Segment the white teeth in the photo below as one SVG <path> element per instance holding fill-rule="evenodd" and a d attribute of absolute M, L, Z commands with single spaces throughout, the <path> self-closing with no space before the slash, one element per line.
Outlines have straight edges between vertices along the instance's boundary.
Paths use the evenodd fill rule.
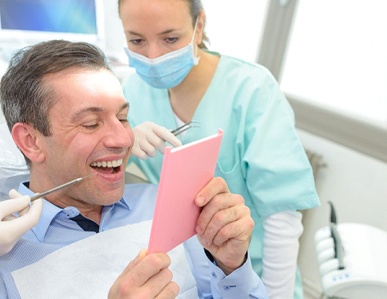
<path fill-rule="evenodd" d="M 95 162 L 90 165 L 93 167 L 102 167 L 104 168 L 109 167 L 109 168 L 113 167 L 117 167 L 122 165 L 122 159 L 118 159 L 120 160 L 107 161 L 103 161 Z"/>

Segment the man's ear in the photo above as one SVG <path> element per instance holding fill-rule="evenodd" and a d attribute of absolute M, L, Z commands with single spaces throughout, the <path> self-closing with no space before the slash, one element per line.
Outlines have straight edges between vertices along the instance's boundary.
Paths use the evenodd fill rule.
<path fill-rule="evenodd" d="M 45 156 L 40 144 L 39 140 L 43 135 L 33 128 L 32 125 L 24 123 L 16 123 L 12 129 L 12 136 L 14 141 L 19 149 L 23 152 L 26 157 L 32 161 L 36 162 L 40 162 L 44 160 Z"/>

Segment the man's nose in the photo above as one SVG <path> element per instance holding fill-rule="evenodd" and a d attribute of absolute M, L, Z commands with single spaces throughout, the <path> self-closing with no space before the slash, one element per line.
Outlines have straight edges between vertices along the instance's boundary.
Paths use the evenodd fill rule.
<path fill-rule="evenodd" d="M 133 144 L 134 140 L 133 135 L 134 137 L 133 132 L 131 128 L 127 123 L 125 127 L 119 120 L 116 120 L 112 122 L 108 126 L 104 142 L 106 147 L 119 148 L 124 148 L 129 147 Z"/>

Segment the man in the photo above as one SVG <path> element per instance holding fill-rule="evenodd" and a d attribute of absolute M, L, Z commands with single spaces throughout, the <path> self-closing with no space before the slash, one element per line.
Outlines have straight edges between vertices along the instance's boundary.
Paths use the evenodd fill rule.
<path fill-rule="evenodd" d="M 76 284 L 76 279 L 71 277 L 66 281 L 54 286 L 48 282 L 50 277 L 34 280 L 44 286 L 29 289 L 24 286 L 44 269 L 28 272 L 29 267 L 45 262 L 49 259 L 74 248 L 81 250 L 87 241 L 102 237 L 124 226 L 137 227 L 152 218 L 156 189 L 154 185 L 124 185 L 124 172 L 133 144 L 133 133 L 127 120 L 129 106 L 124 98 L 119 81 L 112 73 L 103 54 L 94 46 L 84 43 L 73 43 L 65 41 L 49 41 L 19 51 L 10 62 L 10 67 L 2 79 L 0 91 L 2 109 L 15 142 L 24 155 L 30 167 L 30 181 L 22 184 L 19 189 L 20 193 L 29 195 L 46 190 L 76 178 L 96 174 L 70 187 L 47 196 L 43 202 L 43 210 L 39 223 L 22 238 L 10 252 L 0 257 L 0 297 L 19 298 L 19 293 L 36 295 L 42 288 L 65 289 L 54 298 L 70 296 L 80 298 L 81 289 L 72 287 Z M 247 251 L 253 227 L 253 221 L 242 197 L 230 193 L 223 179 L 215 178 L 195 197 L 195 203 L 202 208 L 197 224 L 197 240 L 188 240 L 185 245 L 188 254 L 187 258 L 178 257 L 188 263 L 195 280 L 195 297 L 234 298 L 267 298 L 266 290 L 252 269 Z M 147 254 L 142 250 L 134 260 L 130 262 L 102 297 L 117 298 L 176 298 L 180 286 L 174 280 L 184 283 L 191 273 L 176 271 L 172 273 L 169 266 L 175 259 L 164 253 Z M 74 277 L 83 271 L 90 279 L 100 272 L 88 273 L 86 264 L 73 273 Z M 102 296 L 98 292 L 99 284 L 86 283 L 84 289 L 91 285 L 94 298 Z M 67 260 L 58 260 L 64 267 L 78 256 L 76 252 Z M 96 257 L 96 263 L 102 263 L 106 250 Z M 180 294 L 187 296 L 192 288 L 188 285 Z M 27 268 L 28 279 L 17 279 Z M 101 267 L 101 271 L 105 271 L 110 262 Z"/>

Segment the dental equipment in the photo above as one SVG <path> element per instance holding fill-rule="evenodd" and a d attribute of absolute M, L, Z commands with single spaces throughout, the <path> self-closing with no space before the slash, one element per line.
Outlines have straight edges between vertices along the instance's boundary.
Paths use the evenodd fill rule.
<path fill-rule="evenodd" d="M 171 131 L 171 133 L 177 136 L 189 129 L 194 127 L 198 127 L 200 125 L 194 125 L 199 123 L 195 121 L 191 121 Z"/>
<path fill-rule="evenodd" d="M 321 299 L 345 298 L 356 299 L 373 299 L 386 298 L 387 290 L 387 261 L 386 257 L 387 247 L 387 233 L 381 229 L 366 224 L 358 223 L 338 223 L 333 203 L 329 202 L 331 209 L 330 224 L 319 229 L 315 234 L 315 245 L 321 281 L 322 293 Z"/>
<path fill-rule="evenodd" d="M 344 249 L 343 249 L 341 237 L 338 231 L 337 226 L 337 218 L 335 209 L 332 202 L 329 202 L 331 209 L 330 223 L 331 235 L 332 239 L 333 237 L 334 246 L 335 258 L 337 259 L 338 263 L 338 269 L 341 270 L 345 269 L 344 262 Z"/>
<path fill-rule="evenodd" d="M 72 180 L 63 184 L 48 190 L 40 193 L 37 193 L 31 197 L 31 201 L 41 198 L 51 193 L 62 189 L 67 187 L 71 185 L 79 182 L 83 180 L 92 176 L 96 175 L 98 173 L 94 173 L 92 174 Z"/>

